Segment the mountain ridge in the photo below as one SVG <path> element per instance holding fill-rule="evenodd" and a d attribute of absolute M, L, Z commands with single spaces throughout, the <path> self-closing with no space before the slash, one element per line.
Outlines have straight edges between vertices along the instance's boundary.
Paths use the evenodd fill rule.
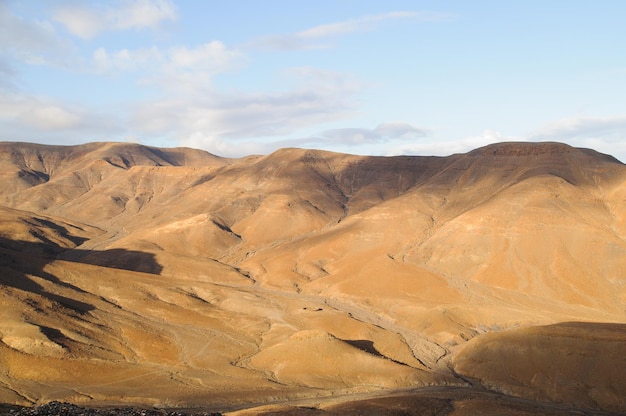
<path fill-rule="evenodd" d="M 517 335 L 499 335 L 505 331 L 568 322 L 623 323 L 626 319 L 626 283 L 626 166 L 611 156 L 558 143 L 501 143 L 450 156 L 361 156 L 307 149 L 282 149 L 270 154 L 227 159 L 194 149 L 161 149 L 126 143 L 96 143 L 73 146 L 48 146 L 0 142 L 0 303 L 4 305 L 0 317 L 0 401 L 25 404 L 58 399 L 99 403 L 110 401 L 158 405 L 194 405 L 211 396 L 216 403 L 270 402 L 277 397 L 300 397 L 341 391 L 360 392 L 431 385 L 467 386 L 467 374 L 489 383 L 495 380 L 510 394 L 528 395 L 528 389 L 508 389 L 509 378 L 478 368 L 492 339 L 497 341 L 499 355 L 517 357 L 524 349 Z M 594 374 L 595 388 L 604 399 L 578 398 L 550 389 L 554 380 L 545 374 L 534 385 L 533 400 L 564 400 L 574 406 L 592 406 L 611 411 L 622 410 L 616 398 L 626 390 L 626 379 L 603 385 Z M 601 338 L 592 346 L 581 331 L 573 331 L 572 349 L 579 342 L 595 354 L 607 347 Z M 614 349 L 603 365 L 620 367 L 619 354 Z M 357 372 L 361 363 L 381 371 Z M 563 360 L 550 364 L 552 368 L 572 363 Z M 107 374 L 107 382 L 98 381 L 97 374 Z M 548 346 L 560 351 L 565 347 L 558 343 Z M 523 372 L 523 368 L 511 364 L 512 371 Z"/>

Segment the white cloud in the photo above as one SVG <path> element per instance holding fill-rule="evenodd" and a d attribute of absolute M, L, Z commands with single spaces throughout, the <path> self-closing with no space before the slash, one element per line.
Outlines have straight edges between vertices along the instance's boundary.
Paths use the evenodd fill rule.
<path fill-rule="evenodd" d="M 576 117 L 558 120 L 547 124 L 527 135 L 521 136 L 506 135 L 494 130 L 485 130 L 480 134 L 453 140 L 437 140 L 432 138 L 414 143 L 408 143 L 390 147 L 388 153 L 390 155 L 431 155 L 444 156 L 456 153 L 463 153 L 492 143 L 518 141 L 550 141 L 566 143 L 572 146 L 592 149 L 615 157 L 622 161 L 626 161 L 626 116 L 617 116 L 613 117 Z"/>
<path fill-rule="evenodd" d="M 430 132 L 426 129 L 421 129 L 404 122 L 387 122 L 380 125 L 373 129 L 361 128 L 343 128 L 324 131 L 321 135 L 307 139 L 299 139 L 300 143 L 305 141 L 309 144 L 357 146 L 366 144 L 381 143 L 397 140 L 416 140 L 427 136 Z"/>
<path fill-rule="evenodd" d="M 213 41 L 193 46 L 133 48 L 112 49 L 103 47 L 93 51 L 91 59 L 77 56 L 79 49 L 69 43 L 69 36 L 48 22 L 28 21 L 10 13 L 0 0 L 0 52 L 12 51 L 11 59 L 20 53 L 22 61 L 46 63 L 59 51 L 71 55 L 74 59 L 57 58 L 58 62 L 67 61 L 63 69 L 95 75 L 124 75 L 144 86 L 155 89 L 151 95 L 161 95 L 148 101 L 131 103 L 124 107 L 99 111 L 68 104 L 54 99 L 11 91 L 12 61 L 0 55 L 0 87 L 11 94 L 0 95 L 0 139 L 37 141 L 58 139 L 64 142 L 95 140 L 118 140 L 129 135 L 136 138 L 155 137 L 229 156 L 268 152 L 298 140 L 277 140 L 324 123 L 334 122 L 354 116 L 356 109 L 356 97 L 364 88 L 352 75 L 306 67 L 298 67 L 284 70 L 284 89 L 265 92 L 222 91 L 212 84 L 216 75 L 237 69 L 248 61 L 242 52 L 219 41 Z M 88 39 L 106 31 L 138 30 L 157 27 L 165 22 L 177 19 L 177 10 L 170 0 L 128 0 L 115 3 L 101 2 L 72 2 L 54 9 L 54 18 L 76 36 Z M 317 26 L 294 34 L 276 37 L 307 47 L 314 47 L 335 37 L 372 29 L 384 22 L 402 19 L 430 20 L 443 17 L 412 12 L 394 12 Z M 374 129 L 362 128 L 328 130 L 318 137 L 303 139 L 307 143 L 329 146 L 385 143 L 400 140 L 416 140 L 429 132 L 405 123 L 383 123 Z M 65 36 L 66 41 L 55 31 L 55 27 Z"/>
<path fill-rule="evenodd" d="M 59 61 L 59 59 L 68 48 L 68 44 L 63 43 L 58 37 L 54 27 L 49 22 L 43 21 L 30 21 L 23 18 L 12 13 L 3 1 L 0 1 L 0 54 L 31 64 L 43 64 L 51 61 Z"/>
<path fill-rule="evenodd" d="M 418 16 L 416 12 L 391 12 L 378 15 L 362 17 L 334 23 L 319 25 L 294 34 L 299 38 L 306 39 L 320 38 L 343 35 L 371 29 L 372 24 L 387 20 L 414 17 Z"/>
<path fill-rule="evenodd" d="M 71 33 L 86 40 L 106 31 L 118 31 L 134 29 L 156 28 L 164 22 L 177 20 L 178 16 L 177 8 L 170 0 L 119 0 L 117 4 L 101 5 L 96 5 L 81 3 L 74 3 L 57 8 L 54 14 L 54 19 L 63 25 Z"/>
<path fill-rule="evenodd" d="M 13 94 L 11 95 L 7 94 L 0 98 L 0 120 L 21 125 L 33 127 L 41 131 L 52 130 L 60 128 L 67 128 L 75 126 L 80 119 L 75 113 L 54 103 L 48 102 L 31 97 L 26 97 Z"/>
<path fill-rule="evenodd" d="M 58 22 L 64 25 L 67 30 L 71 33 L 82 38 L 88 39 L 91 38 L 104 29 L 105 22 L 102 21 L 102 13 L 89 7 L 85 4 L 81 5 L 76 4 L 71 7 L 66 6 L 57 10 L 54 15 L 54 19 Z"/>
<path fill-rule="evenodd" d="M 623 141 L 626 137 L 626 116 L 616 116 L 614 117 L 577 117 L 562 119 L 548 124 L 538 129 L 530 135 L 530 140 L 541 140 L 562 141 L 582 139 L 602 139 L 610 141 Z"/>
<path fill-rule="evenodd" d="M 430 130 L 416 127 L 404 122 L 386 122 L 376 127 L 375 132 L 382 138 L 388 140 L 400 139 L 403 140 L 416 140 L 424 137 L 430 135 Z"/>
<path fill-rule="evenodd" d="M 0 47 L 5 50 L 8 49 L 14 49 L 25 48 L 30 50 L 35 49 L 44 49 L 50 45 L 50 38 L 55 36 L 54 28 L 49 23 L 36 21 L 34 22 L 28 21 L 19 16 L 13 14 L 8 8 L 5 3 L 0 1 L 0 26 L 3 30 L 0 30 Z"/>
<path fill-rule="evenodd" d="M 254 94 L 241 94 L 237 96 L 219 97 L 213 104 L 212 108 L 197 108 L 194 115 L 191 110 L 186 113 L 190 116 L 190 122 L 199 128 L 217 131 L 221 137 L 237 139 L 249 137 L 262 137 L 288 134 L 298 128 L 337 118 L 345 110 L 343 102 L 333 102 L 333 97 L 315 91 L 303 90 L 278 93 Z"/>
<path fill-rule="evenodd" d="M 9 91 L 16 89 L 17 73 L 7 60 L 0 56 L 0 93 L 4 90 Z"/>
<path fill-rule="evenodd" d="M 203 132 L 194 132 L 180 139 L 179 145 L 194 148 L 203 149 L 211 153 L 224 157 L 239 157 L 258 154 L 266 154 L 277 149 L 272 143 L 266 143 L 250 141 L 234 143 Z"/>
<path fill-rule="evenodd" d="M 258 48 L 273 50 L 290 50 L 313 49 L 323 48 L 329 45 L 319 42 L 329 38 L 332 38 L 353 33 L 371 30 L 384 21 L 404 19 L 411 19 L 421 21 L 433 21 L 446 20 L 450 16 L 441 13 L 404 11 L 398 11 L 396 12 L 390 12 L 377 15 L 365 16 L 353 19 L 315 26 L 299 32 L 294 33 L 265 36 L 254 41 L 251 45 Z"/>
<path fill-rule="evenodd" d="M 0 140 L 22 140 L 40 142 L 54 142 L 58 140 L 65 142 L 72 142 L 88 140 L 110 140 L 115 138 L 121 131 L 119 124 L 111 115 L 103 116 L 97 113 L 81 107 L 73 107 L 53 100 L 15 93 L 0 94 L 0 124 L 3 128 L 0 132 Z"/>
<path fill-rule="evenodd" d="M 119 72 L 134 71 L 149 69 L 154 69 L 156 65 L 160 65 L 163 60 L 162 54 L 157 47 L 147 48 L 134 50 L 122 49 L 111 53 L 104 48 L 99 48 L 93 52 L 92 57 L 93 66 L 96 73 L 103 74 L 107 74 Z"/>
<path fill-rule="evenodd" d="M 572 145 L 579 147 L 591 148 L 598 151 L 615 156 L 622 161 L 626 161 L 626 115 L 609 117 L 594 117 L 584 116 L 561 119 L 545 125 L 536 130 L 528 136 L 530 141 L 551 141 L 566 142 Z"/>
<path fill-rule="evenodd" d="M 207 68 L 218 68 L 228 66 L 233 57 L 236 53 L 227 49 L 227 48 L 221 41 L 213 41 L 194 48 L 181 47 L 177 47 L 170 50 L 171 62 L 174 67 L 181 68 L 194 68 L 198 67 Z"/>
<path fill-rule="evenodd" d="M 104 48 L 99 48 L 92 53 L 92 67 L 97 74 L 113 74 L 121 72 L 141 72 L 142 83 L 155 85 L 163 89 L 174 88 L 180 90 L 184 85 L 189 85 L 192 90 L 201 85 L 209 84 L 212 77 L 219 73 L 228 71 L 238 67 L 245 61 L 244 55 L 235 49 L 229 48 L 220 41 L 213 41 L 194 47 L 180 46 L 162 50 L 156 46 L 134 50 L 124 49 L 113 51 L 109 51 Z"/>
<path fill-rule="evenodd" d="M 44 105 L 36 106 L 27 114 L 27 119 L 38 128 L 42 130 L 51 130 L 66 129 L 76 127 L 80 121 L 80 117 L 75 113 L 68 110 L 57 105 Z M 21 118 L 24 122 L 24 114 Z"/>
<path fill-rule="evenodd" d="M 298 90 L 276 93 L 268 93 L 223 95 L 215 92 L 199 96 L 168 98 L 143 104 L 137 113 L 137 123 L 146 130 L 165 129 L 174 132 L 201 132 L 212 137 L 224 139 L 238 139 L 285 135 L 298 129 L 320 123 L 332 121 L 345 117 L 352 111 L 351 104 L 345 95 L 349 93 L 339 89 L 335 91 L 318 91 L 302 87 Z"/>
<path fill-rule="evenodd" d="M 202 73 L 211 75 L 232 70 L 239 67 L 246 60 L 243 54 L 237 50 L 229 48 L 222 42 L 216 40 L 191 48 L 182 46 L 170 49 L 167 54 L 168 60 L 166 68 L 175 73 L 180 73 L 182 72 L 196 74 Z"/>
<path fill-rule="evenodd" d="M 281 140 L 274 140 L 270 143 L 264 143 L 262 148 L 267 152 L 286 147 L 315 148 L 325 149 L 335 151 L 351 151 L 345 148 L 358 148 L 362 152 L 365 148 L 365 153 L 373 154 L 381 154 L 377 151 L 370 153 L 371 149 L 379 149 L 386 144 L 401 141 L 424 139 L 431 134 L 430 130 L 415 127 L 410 124 L 402 122 L 388 122 L 381 124 L 374 129 L 362 128 L 343 128 L 327 130 L 319 134 L 306 137 L 296 138 L 289 138 Z"/>
<path fill-rule="evenodd" d="M 299 129 L 337 120 L 353 115 L 353 97 L 359 91 L 359 84 L 349 76 L 306 68 L 298 68 L 288 72 L 295 77 L 295 84 L 292 88 L 277 92 L 263 93 L 250 93 L 232 92 L 224 94 L 212 88 L 179 91 L 167 90 L 164 98 L 140 104 L 135 111 L 134 124 L 138 130 L 152 134 L 166 134 L 181 140 L 180 145 L 197 146 L 213 152 L 224 148 L 229 140 L 235 140 L 233 146 L 241 157 L 243 150 L 267 150 L 270 146 L 262 144 L 265 138 L 289 135 Z M 227 155 L 233 154 L 230 150 Z M 245 140 L 250 141 L 244 145 Z"/>
<path fill-rule="evenodd" d="M 430 140 L 414 143 L 409 143 L 391 147 L 388 152 L 388 155 L 425 155 L 446 156 L 457 153 L 464 153 L 477 148 L 490 144 L 499 142 L 520 141 L 524 138 L 513 136 L 506 136 L 499 132 L 488 129 L 477 135 L 455 140 Z"/>
<path fill-rule="evenodd" d="M 127 0 L 123 2 L 121 9 L 117 7 L 111 18 L 116 29 L 134 29 L 153 28 L 168 20 L 173 21 L 178 18 L 178 14 L 176 6 L 170 0 Z"/>
<path fill-rule="evenodd" d="M 311 139 L 319 143 L 342 144 L 354 146 L 370 143 L 374 143 L 380 141 L 380 136 L 375 130 L 363 128 L 342 128 L 325 131 L 320 137 L 313 138 Z"/>

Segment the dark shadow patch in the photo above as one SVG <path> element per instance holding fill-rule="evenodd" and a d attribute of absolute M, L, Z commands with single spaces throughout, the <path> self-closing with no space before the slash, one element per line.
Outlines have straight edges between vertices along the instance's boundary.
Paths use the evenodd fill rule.
<path fill-rule="evenodd" d="M 81 315 L 85 314 L 90 311 L 95 309 L 94 305 L 74 299 L 50 293 L 44 292 L 46 297 L 51 300 L 57 303 L 63 307 L 71 310 Z M 81 292 L 83 291 L 79 289 Z"/>
<path fill-rule="evenodd" d="M 94 305 L 76 300 L 56 293 L 51 293 L 35 280 L 34 276 L 50 282 L 57 286 L 82 294 L 87 293 L 75 285 L 60 280 L 55 276 L 45 271 L 44 268 L 49 260 L 43 259 L 32 255 L 24 255 L 20 253 L 12 253 L 6 249 L 0 248 L 0 285 L 10 287 L 37 295 L 49 300 L 58 305 L 79 314 L 84 314 L 95 309 Z M 36 309 L 41 306 L 34 303 L 30 306 Z"/>
<path fill-rule="evenodd" d="M 69 348 L 71 341 L 58 329 L 40 325 L 39 327 L 41 332 L 51 341 L 61 346 L 66 349 L 70 349 Z"/>
<path fill-rule="evenodd" d="M 373 341 L 369 340 L 341 340 L 344 342 L 364 352 L 377 357 L 382 358 L 403 366 L 411 367 L 410 365 L 392 358 L 383 354 L 375 348 Z M 425 366 L 419 359 L 418 360 L 421 364 Z"/>
<path fill-rule="evenodd" d="M 231 228 L 224 224 L 213 219 L 212 222 L 215 225 L 220 229 L 232 235 L 233 235 L 239 239 L 242 239 L 242 237 L 238 234 L 234 232 Z"/>
<path fill-rule="evenodd" d="M 66 228 L 51 221 L 47 219 L 41 218 L 34 218 L 35 223 L 31 223 L 31 225 L 39 226 L 43 226 L 56 231 L 59 235 L 66 239 L 70 241 L 77 246 L 83 243 L 88 240 L 88 238 L 76 236 L 71 234 Z M 83 230 L 78 227 L 75 228 L 79 229 L 82 231 Z"/>
<path fill-rule="evenodd" d="M 45 173 L 40 171 L 30 170 L 20 170 L 18 173 L 18 177 L 25 182 L 32 186 L 36 186 L 49 181 L 50 177 L 49 175 Z"/>
<path fill-rule="evenodd" d="M 123 249 L 113 249 L 100 251 L 69 249 L 57 258 L 61 259 L 86 264 L 96 265 L 98 266 L 146 273 L 159 275 L 164 268 L 156 261 L 155 254 Z"/>
<path fill-rule="evenodd" d="M 342 340 L 346 343 L 352 346 L 369 354 L 379 357 L 389 359 L 388 357 L 380 353 L 374 346 L 373 342 L 369 340 Z"/>
<path fill-rule="evenodd" d="M 404 396 L 400 397 L 386 397 L 373 399 L 359 400 L 332 406 L 327 409 L 327 414 L 332 415 L 375 415 L 398 416 L 447 416 L 454 412 L 455 408 L 453 400 L 445 398 L 410 396 Z"/>
<path fill-rule="evenodd" d="M 155 274 L 160 274 L 162 267 L 155 259 L 154 254 L 121 249 L 97 251 L 74 249 L 64 249 L 51 242 L 34 242 L 15 240 L 0 237 L 0 285 L 13 288 L 40 296 L 71 313 L 82 315 L 95 309 L 94 305 L 74 299 L 67 292 L 74 292 L 78 295 L 88 293 L 79 287 L 61 280 L 44 269 L 47 264 L 57 259 L 112 268 Z M 54 293 L 44 287 L 39 279 L 50 282 L 54 286 L 65 290 L 64 294 Z"/>
<path fill-rule="evenodd" d="M 194 181 L 191 186 L 193 187 L 201 185 L 214 179 L 216 175 L 212 174 L 205 174 L 207 175 L 203 175 Z"/>

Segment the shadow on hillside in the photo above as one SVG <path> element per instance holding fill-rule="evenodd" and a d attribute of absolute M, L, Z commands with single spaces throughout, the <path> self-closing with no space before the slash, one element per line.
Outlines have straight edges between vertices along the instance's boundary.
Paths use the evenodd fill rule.
<path fill-rule="evenodd" d="M 371 340 L 342 340 L 352 346 L 360 350 L 372 355 L 383 358 L 388 358 L 380 353 L 375 347 Z"/>
<path fill-rule="evenodd" d="M 100 251 L 91 251 L 76 249 L 64 249 L 55 245 L 14 240 L 0 237 L 0 285 L 14 288 L 39 295 L 64 306 L 80 314 L 96 309 L 93 305 L 48 291 L 41 283 L 41 279 L 47 281 L 60 288 L 81 293 L 86 293 L 83 289 L 70 283 L 62 281 L 58 278 L 44 269 L 47 264 L 57 259 L 112 268 L 156 274 L 160 274 L 162 268 L 155 259 L 154 254 L 120 249 Z"/>
<path fill-rule="evenodd" d="M 356 340 L 352 340 L 342 339 L 342 341 L 366 353 L 373 355 L 373 356 L 386 359 L 400 365 L 409 366 L 409 365 L 400 361 L 394 359 L 381 353 L 374 345 L 373 341 L 369 340 L 362 339 Z M 423 365 L 421 361 L 419 362 Z"/>

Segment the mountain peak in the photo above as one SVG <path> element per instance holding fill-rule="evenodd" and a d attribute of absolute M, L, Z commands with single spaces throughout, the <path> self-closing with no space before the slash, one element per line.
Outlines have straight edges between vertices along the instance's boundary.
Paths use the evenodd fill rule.
<path fill-rule="evenodd" d="M 574 147 L 560 142 L 501 142 L 487 145 L 469 152 L 468 156 L 485 156 L 508 157 L 556 157 L 566 155 L 571 155 L 592 157 L 596 157 L 602 159 L 607 162 L 622 163 L 612 156 L 600 153 L 594 150 Z"/>
<path fill-rule="evenodd" d="M 579 150 L 564 143 L 552 142 L 502 142 L 488 145 L 470 152 L 470 154 L 475 154 L 477 153 L 484 156 L 488 155 L 501 156 L 533 156 L 551 154 L 561 154 L 570 153 Z"/>

